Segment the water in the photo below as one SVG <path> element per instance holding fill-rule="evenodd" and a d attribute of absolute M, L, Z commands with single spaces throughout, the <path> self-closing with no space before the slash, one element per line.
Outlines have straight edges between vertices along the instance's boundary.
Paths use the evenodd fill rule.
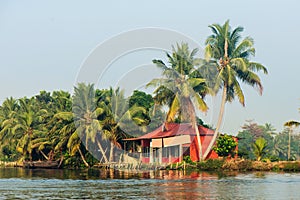
<path fill-rule="evenodd" d="M 299 199 L 300 195 L 300 174 L 292 173 L 245 173 L 233 173 L 221 174 L 174 171 L 138 172 L 130 171 L 88 170 L 35 170 L 16 168 L 5 168 L 0 170 L 0 199 L 125 199 L 210 199 Z"/>

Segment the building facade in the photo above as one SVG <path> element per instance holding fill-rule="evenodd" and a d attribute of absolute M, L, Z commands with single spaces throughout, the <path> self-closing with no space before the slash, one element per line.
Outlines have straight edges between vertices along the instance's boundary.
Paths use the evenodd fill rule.
<path fill-rule="evenodd" d="M 199 161 L 199 147 L 195 127 L 188 123 L 166 123 L 161 126 L 155 130 L 140 137 L 127 139 L 126 140 L 139 142 L 141 146 L 141 158 L 142 163 L 172 163 L 181 162 L 184 156 L 190 156 L 192 161 Z M 213 137 L 214 132 L 215 131 L 199 125 L 198 128 L 200 134 L 200 138 L 202 149 L 202 155 L 206 150 Z M 207 158 L 218 158 L 218 156 L 212 149 Z"/>

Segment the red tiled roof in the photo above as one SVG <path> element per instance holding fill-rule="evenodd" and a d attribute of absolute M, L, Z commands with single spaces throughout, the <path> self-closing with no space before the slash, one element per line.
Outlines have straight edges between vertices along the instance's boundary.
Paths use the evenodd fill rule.
<path fill-rule="evenodd" d="M 165 123 L 165 124 L 159 127 L 153 131 L 137 138 L 133 138 L 125 139 L 123 140 L 137 140 L 148 139 L 161 138 L 170 137 L 178 135 L 196 135 L 195 130 L 190 123 L 180 123 L 182 124 L 176 123 Z M 214 130 L 209 129 L 199 125 L 198 128 L 199 132 L 201 136 L 212 136 L 214 132 Z M 164 132 L 163 130 L 164 128 Z"/>

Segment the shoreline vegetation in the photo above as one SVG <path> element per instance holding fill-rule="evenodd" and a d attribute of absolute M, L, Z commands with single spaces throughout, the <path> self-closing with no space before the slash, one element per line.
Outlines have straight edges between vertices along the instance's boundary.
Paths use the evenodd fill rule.
<path fill-rule="evenodd" d="M 140 164 L 139 166 L 130 164 L 126 165 L 127 166 L 122 165 L 118 170 L 146 170 L 144 169 L 151 170 L 184 170 L 188 171 L 219 172 L 225 172 L 229 171 L 243 172 L 260 171 L 287 172 L 300 172 L 300 161 L 277 161 L 273 162 L 267 161 L 256 161 L 243 159 L 237 158 L 239 159 L 230 159 L 221 158 L 217 159 L 210 159 L 205 161 L 197 162 L 189 162 L 183 161 L 179 163 L 170 164 L 165 166 L 158 164 Z M 16 162 L 12 162 L 0 161 L 0 168 L 17 167 L 23 167 L 21 163 Z M 92 167 L 94 169 L 109 169 L 110 164 L 105 166 L 103 165 L 97 165 L 97 164 Z M 77 168 L 62 168 L 65 169 L 79 169 Z"/>
<path fill-rule="evenodd" d="M 194 163 L 188 163 L 184 161 L 180 163 L 176 164 L 169 165 L 166 169 L 173 170 L 186 170 L 209 171 L 216 171 L 214 172 L 223 171 L 236 171 L 240 172 L 255 171 L 268 171 L 283 172 L 281 171 L 288 172 L 300 172 L 300 161 L 277 161 L 273 162 L 255 161 L 243 159 L 213 159 L 215 160 L 210 159 L 210 160 Z"/>

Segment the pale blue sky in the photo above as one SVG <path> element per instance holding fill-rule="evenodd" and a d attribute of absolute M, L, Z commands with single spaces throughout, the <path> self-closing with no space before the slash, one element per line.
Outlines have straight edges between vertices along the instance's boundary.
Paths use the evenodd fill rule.
<path fill-rule="evenodd" d="M 222 131 L 235 134 L 247 119 L 253 119 L 259 123 L 272 123 L 279 131 L 283 128 L 282 124 L 286 121 L 292 119 L 300 119 L 298 111 L 300 104 L 299 64 L 300 28 L 300 4 L 297 0 L 275 1 L 263 1 L 259 0 L 247 1 L 202 1 L 145 1 L 133 0 L 129 1 L 112 1 L 103 3 L 99 1 L 0 1 L 0 67 L 1 71 L 0 88 L 0 102 L 10 96 L 16 97 L 31 96 L 36 94 L 41 90 L 66 90 L 71 91 L 82 62 L 97 45 L 117 34 L 133 29 L 147 27 L 156 27 L 170 29 L 183 33 L 203 45 L 206 38 L 210 33 L 208 25 L 214 23 L 222 23 L 229 18 L 233 27 L 240 25 L 245 28 L 244 35 L 249 35 L 254 38 L 257 51 L 256 56 L 253 60 L 263 63 L 269 70 L 269 76 L 261 75 L 264 88 L 263 96 L 259 96 L 257 92 L 247 86 L 244 87 L 246 98 L 246 108 L 241 107 L 237 101 L 226 105 L 225 122 Z M 165 57 L 162 52 L 160 58 Z M 214 108 L 211 112 L 217 112 Z"/>

